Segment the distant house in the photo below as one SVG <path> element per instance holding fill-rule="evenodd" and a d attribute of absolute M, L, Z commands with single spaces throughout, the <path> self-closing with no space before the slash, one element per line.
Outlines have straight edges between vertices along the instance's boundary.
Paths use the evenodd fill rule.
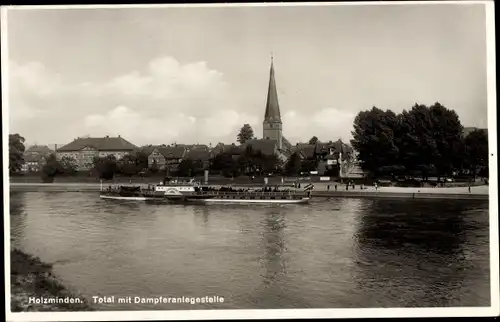
<path fill-rule="evenodd" d="M 315 144 L 301 143 L 297 143 L 291 150 L 292 153 L 297 153 L 303 162 L 307 160 L 316 162 L 318 174 L 331 173 L 338 173 L 341 162 L 348 162 L 352 159 L 353 150 L 350 146 L 344 143 L 340 139 L 334 142 L 321 142 L 319 141 Z"/>
<path fill-rule="evenodd" d="M 301 159 L 302 160 L 312 160 L 316 157 L 315 156 L 316 145 L 312 144 L 304 143 L 298 143 L 293 147 L 291 149 L 291 153 L 297 153 Z"/>
<path fill-rule="evenodd" d="M 208 150 L 208 146 L 206 149 L 203 147 L 196 147 L 198 148 L 194 148 L 188 149 L 186 154 L 185 159 L 193 161 L 193 163 L 197 166 L 202 170 L 206 170 L 209 169 L 210 163 L 210 159 L 211 161 L 213 154 Z"/>
<path fill-rule="evenodd" d="M 25 163 L 23 164 L 22 171 L 25 172 L 39 172 L 45 163 L 46 157 L 53 153 L 54 151 L 44 145 L 33 145 L 28 148 L 24 153 L 24 159 Z"/>
<path fill-rule="evenodd" d="M 169 170 L 175 172 L 179 164 L 185 156 L 187 149 L 182 146 L 171 146 L 162 145 L 158 146 L 149 146 L 142 149 L 142 150 L 148 157 L 148 167 L 151 168 L 155 163 L 159 170 L 165 170 L 168 164 Z"/>
<path fill-rule="evenodd" d="M 49 155 L 54 152 L 54 151 L 47 146 L 45 145 L 32 145 L 34 146 L 30 146 L 25 152 L 25 154 L 38 155 L 46 156 Z"/>
<path fill-rule="evenodd" d="M 24 161 L 25 161 L 22 167 L 22 171 L 25 172 L 39 172 L 45 164 L 46 162 L 45 156 L 39 155 L 28 154 L 24 156 Z"/>
<path fill-rule="evenodd" d="M 236 159 L 245 151 L 244 146 L 240 145 L 231 144 L 227 144 L 219 143 L 211 150 L 211 154 L 213 158 L 222 153 L 226 154 L 231 155 L 233 159 Z"/>
<path fill-rule="evenodd" d="M 60 159 L 67 157 L 73 158 L 76 162 L 79 171 L 92 169 L 94 158 L 99 157 L 104 157 L 112 155 L 118 160 L 122 158 L 126 155 L 136 151 L 137 147 L 128 141 L 119 136 L 117 137 L 111 137 L 107 136 L 105 137 L 93 138 L 89 137 L 83 138 L 78 138 L 67 144 L 57 150 L 57 158 Z"/>
<path fill-rule="evenodd" d="M 350 171 L 351 166 L 352 168 L 353 155 L 354 151 L 351 146 L 346 144 L 339 139 L 335 142 L 321 143 L 317 144 L 316 154 L 320 156 L 318 168 L 324 169 L 324 173 L 328 172 L 332 174 L 338 175 L 345 174 Z"/>

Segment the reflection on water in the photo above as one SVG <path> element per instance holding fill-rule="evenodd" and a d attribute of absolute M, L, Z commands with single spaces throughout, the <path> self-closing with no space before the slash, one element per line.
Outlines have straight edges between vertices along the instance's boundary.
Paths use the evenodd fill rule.
<path fill-rule="evenodd" d="M 487 203 L 474 203 L 459 201 L 439 201 L 433 200 L 425 202 L 395 200 L 391 201 L 373 200 L 366 203 L 360 219 L 358 231 L 356 235 L 358 260 L 356 279 L 359 284 L 364 285 L 371 284 L 377 287 L 365 288 L 366 301 L 372 300 L 375 306 L 384 306 L 384 301 L 376 296 L 382 291 L 394 294 L 405 294 L 398 301 L 397 307 L 461 305 L 464 301 L 473 306 L 489 302 L 489 295 L 478 291 L 489 287 L 488 236 L 488 220 Z M 477 274 L 484 278 L 477 280 L 472 277 Z M 411 208 L 411 216 L 407 213 Z"/>
<path fill-rule="evenodd" d="M 319 201 L 307 206 L 253 206 L 221 205 L 205 206 L 159 205 L 101 200 L 92 193 L 12 193 L 11 198 L 11 244 L 54 264 L 55 273 L 68 285 L 90 298 L 95 295 L 136 296 L 196 296 L 219 295 L 227 299 L 216 308 L 295 308 L 447 306 L 488 306 L 489 300 L 488 203 L 475 201 L 441 201 L 338 199 Z M 143 304 L 107 304 L 97 308 L 108 310 L 153 309 L 200 309 L 215 307 L 210 305 L 168 304 L 154 306 Z"/>

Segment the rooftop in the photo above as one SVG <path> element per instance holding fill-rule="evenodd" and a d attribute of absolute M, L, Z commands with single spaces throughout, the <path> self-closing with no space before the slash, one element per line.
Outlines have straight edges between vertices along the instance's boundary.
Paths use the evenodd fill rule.
<path fill-rule="evenodd" d="M 117 137 L 110 137 L 106 137 L 98 138 L 93 138 L 89 137 L 85 138 L 78 138 L 66 145 L 58 149 L 58 152 L 66 152 L 79 151 L 86 147 L 90 147 L 95 149 L 99 151 L 133 151 L 137 149 L 137 147 L 131 143 L 119 136 Z"/>
<path fill-rule="evenodd" d="M 34 146 L 30 146 L 25 152 L 26 153 L 31 153 L 44 154 L 48 154 L 53 153 L 53 149 L 52 151 L 48 146 L 44 145 L 32 145 Z"/>
<path fill-rule="evenodd" d="M 252 147 L 253 151 L 258 152 L 256 151 L 261 151 L 262 154 L 267 155 L 271 155 L 275 154 L 276 150 L 277 142 L 276 140 L 268 139 L 256 139 L 254 140 L 249 140 L 245 142 L 244 147 L 245 149 L 248 145 Z"/>

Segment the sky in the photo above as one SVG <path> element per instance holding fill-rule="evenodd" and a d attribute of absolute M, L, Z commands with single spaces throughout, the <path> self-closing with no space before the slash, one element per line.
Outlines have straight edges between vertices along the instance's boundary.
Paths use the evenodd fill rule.
<path fill-rule="evenodd" d="M 399 112 L 417 103 L 430 105 L 437 102 L 457 111 L 463 126 L 487 127 L 486 35 L 485 9 L 482 4 L 462 4 L 422 5 L 407 4 L 376 6 L 298 6 L 150 8 L 9 10 L 7 14 L 9 102 L 10 133 L 20 133 L 28 144 L 66 144 L 78 137 L 121 136 L 136 145 L 155 144 L 202 144 L 233 143 L 243 124 L 250 123 L 258 139 L 262 137 L 262 125 L 265 109 L 271 53 L 273 57 L 284 135 L 292 143 L 305 142 L 315 135 L 322 141 L 349 140 L 356 114 L 374 106 Z"/>

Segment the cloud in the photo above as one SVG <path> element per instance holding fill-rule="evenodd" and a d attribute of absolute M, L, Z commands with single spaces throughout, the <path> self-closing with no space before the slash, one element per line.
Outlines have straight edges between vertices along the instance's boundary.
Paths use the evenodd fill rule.
<path fill-rule="evenodd" d="M 179 103 L 184 102 L 186 98 L 194 99 L 198 98 L 215 97 L 225 90 L 225 84 L 223 80 L 223 74 L 215 70 L 210 69 L 205 62 L 198 62 L 181 65 L 178 61 L 171 57 L 161 57 L 151 61 L 148 67 L 148 71 L 144 74 L 134 71 L 128 74 L 117 77 L 113 79 L 105 86 L 109 92 L 113 92 L 125 95 L 146 97 L 150 99 L 162 99 L 175 100 Z"/>
<path fill-rule="evenodd" d="M 119 135 L 130 140 L 139 145 L 154 144 L 186 143 L 212 143 L 214 145 L 220 141 L 228 142 L 228 139 L 235 137 L 242 124 L 252 118 L 237 113 L 231 110 L 219 110 L 210 116 L 201 119 L 181 113 L 172 113 L 157 117 L 152 117 L 142 114 L 124 106 L 119 106 L 114 109 L 104 114 L 93 114 L 85 117 L 84 124 L 87 131 L 97 136 L 111 135 L 115 136 Z M 256 121 L 255 117 L 252 121 Z"/>
<path fill-rule="evenodd" d="M 255 100 L 242 94 L 240 84 L 228 84 L 223 73 L 212 68 L 203 61 L 182 64 L 172 57 L 165 56 L 152 59 L 142 71 L 136 70 L 112 77 L 101 82 L 79 81 L 70 81 L 39 63 L 33 62 L 22 65 L 12 62 L 10 71 L 11 89 L 11 130 L 21 131 L 28 141 L 35 139 L 46 144 L 68 142 L 79 136 L 87 134 L 93 136 L 120 135 L 136 145 L 180 143 L 234 143 L 241 126 L 246 123 L 252 126 L 257 137 L 262 137 L 262 115 L 264 107 L 258 108 Z M 324 140 L 333 140 L 339 138 L 348 139 L 354 114 L 334 108 L 325 108 L 314 112 L 287 111 L 283 116 L 284 134 L 291 142 L 304 141 L 315 135 Z"/>
<path fill-rule="evenodd" d="M 284 136 L 290 141 L 294 142 L 299 141 L 304 142 L 308 140 L 313 136 L 317 136 L 321 141 L 325 141 L 341 139 L 346 143 L 351 137 L 352 125 L 356 114 L 349 111 L 332 108 L 326 108 L 307 114 L 294 111 L 289 111 L 283 115 L 283 120 Z"/>
<path fill-rule="evenodd" d="M 63 86 L 62 83 L 62 76 L 53 72 L 47 68 L 40 62 L 30 62 L 23 65 L 20 65 L 13 61 L 9 65 L 9 70 L 11 95 L 14 95 L 22 93 L 30 93 L 41 96 L 47 96 L 55 94 L 59 92 Z"/>

